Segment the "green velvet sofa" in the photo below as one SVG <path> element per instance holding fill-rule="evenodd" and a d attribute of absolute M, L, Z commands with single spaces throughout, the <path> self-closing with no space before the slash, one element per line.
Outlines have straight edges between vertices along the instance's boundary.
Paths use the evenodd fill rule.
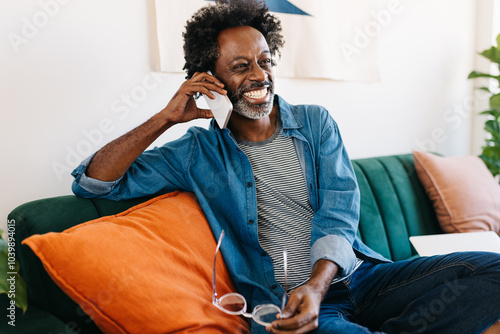
<path fill-rule="evenodd" d="M 26 281 L 28 293 L 28 309 L 25 315 L 18 309 L 15 328 L 7 325 L 5 319 L 0 322 L 0 333 L 70 334 L 75 333 L 101 333 L 89 317 L 54 283 L 30 248 L 20 244 L 22 240 L 32 235 L 63 231 L 73 226 L 99 217 L 118 213 L 147 199 L 145 198 L 120 202 L 84 199 L 73 196 L 61 196 L 29 202 L 18 207 L 11 212 L 8 219 L 15 221 L 16 231 L 16 255 L 20 263 L 20 274 Z M 396 261 L 418 256 L 408 240 L 408 236 L 442 233 L 431 203 L 420 182 L 414 168 L 413 158 L 411 154 L 352 160 L 357 177 L 361 193 L 361 216 L 358 234 L 366 244 L 386 257 Z M 0 297 L 0 307 L 5 310 L 8 304 L 7 296 L 3 293 Z"/>

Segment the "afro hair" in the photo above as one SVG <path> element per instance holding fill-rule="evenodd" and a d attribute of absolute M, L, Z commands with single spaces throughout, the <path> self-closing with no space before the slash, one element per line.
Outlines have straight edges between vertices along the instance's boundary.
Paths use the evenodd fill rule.
<path fill-rule="evenodd" d="M 270 13 L 268 8 L 264 1 L 258 0 L 236 0 L 226 1 L 216 0 L 216 4 L 203 7 L 194 14 L 191 19 L 187 21 L 186 30 L 183 34 L 184 42 L 184 52 L 185 64 L 183 69 L 186 71 L 188 79 L 192 77 L 195 72 L 200 72 L 211 71 L 215 74 L 215 63 L 219 56 L 218 43 L 218 37 L 220 32 L 228 28 L 244 26 L 250 26 L 260 31 L 268 43 L 272 56 L 280 55 L 280 49 L 284 44 L 280 20 Z"/>

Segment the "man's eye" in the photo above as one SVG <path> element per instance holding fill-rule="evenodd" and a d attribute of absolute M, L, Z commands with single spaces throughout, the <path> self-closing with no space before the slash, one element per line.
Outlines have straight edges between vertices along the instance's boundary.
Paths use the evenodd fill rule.
<path fill-rule="evenodd" d="M 246 68 L 247 66 L 247 64 L 241 64 L 234 66 L 234 69 L 237 70 L 241 70 Z"/>
<path fill-rule="evenodd" d="M 264 67 L 272 66 L 272 60 L 270 59 L 266 59 L 261 62 L 261 66 L 266 66 Z"/>

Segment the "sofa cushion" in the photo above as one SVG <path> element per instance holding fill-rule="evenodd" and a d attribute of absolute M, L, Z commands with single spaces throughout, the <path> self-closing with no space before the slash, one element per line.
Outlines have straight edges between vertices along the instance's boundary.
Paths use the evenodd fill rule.
<path fill-rule="evenodd" d="M 216 243 L 204 215 L 193 194 L 176 192 L 155 198 L 116 215 L 104 217 L 81 224 L 59 233 L 50 233 L 32 236 L 24 241 L 41 260 L 45 268 L 54 281 L 91 316 L 95 323 L 106 333 L 161 333 L 177 331 L 186 332 L 197 330 L 204 332 L 248 332 L 248 324 L 240 317 L 225 314 L 212 305 L 212 265 Z M 234 291 L 229 275 L 222 261 L 217 262 L 217 288 L 221 294 Z"/>
<path fill-rule="evenodd" d="M 444 232 L 457 232 L 490 231 L 500 232 L 500 186 L 489 171 L 484 163 L 479 157 L 475 156 L 441 157 L 430 153 L 414 151 L 416 169 L 420 179 L 433 203 L 440 224 Z"/>
<path fill-rule="evenodd" d="M 356 174 L 361 196 L 361 208 L 358 235 L 364 243 L 387 258 L 393 260 L 403 260 L 417 255 L 408 238 L 413 235 L 437 234 L 441 232 L 432 204 L 426 194 L 424 189 L 419 180 L 415 170 L 412 154 L 388 156 L 352 160 L 354 170 Z"/>
<path fill-rule="evenodd" d="M 20 244 L 25 239 L 36 234 L 44 234 L 50 232 L 61 232 L 76 225 L 107 215 L 117 214 L 152 198 L 141 198 L 119 202 L 103 199 L 86 199 L 77 197 L 73 195 L 67 195 L 32 201 L 21 205 L 14 209 L 8 216 L 9 221 L 14 222 L 16 230 L 16 256 L 20 263 L 20 274 L 24 279 L 27 285 L 29 307 L 35 306 L 42 310 L 46 310 L 80 333 L 91 334 L 98 334 L 102 333 L 84 311 L 56 285 L 44 268 L 40 260 L 27 245 Z"/>

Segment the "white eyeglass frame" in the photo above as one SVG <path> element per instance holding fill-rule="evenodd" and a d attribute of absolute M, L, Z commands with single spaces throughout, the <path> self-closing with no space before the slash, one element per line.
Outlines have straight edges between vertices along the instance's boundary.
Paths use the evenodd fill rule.
<path fill-rule="evenodd" d="M 220 310 L 231 315 L 241 315 L 247 318 L 252 318 L 257 323 L 263 326 L 268 326 L 272 323 L 262 321 L 258 315 L 262 310 L 266 310 L 265 314 L 274 312 L 281 317 L 286 301 L 287 261 L 287 253 L 285 249 L 284 254 L 285 288 L 281 309 L 277 306 L 273 304 L 264 304 L 255 306 L 251 314 L 246 312 L 247 308 L 247 303 L 245 298 L 240 293 L 228 293 L 217 299 L 216 284 L 216 259 L 223 239 L 226 233 L 222 230 L 217 245 L 214 257 L 213 270 L 213 284 L 212 303 Z M 236 298 L 243 302 L 243 306 L 241 310 L 237 311 L 232 311 L 219 306 L 227 298 Z"/>

